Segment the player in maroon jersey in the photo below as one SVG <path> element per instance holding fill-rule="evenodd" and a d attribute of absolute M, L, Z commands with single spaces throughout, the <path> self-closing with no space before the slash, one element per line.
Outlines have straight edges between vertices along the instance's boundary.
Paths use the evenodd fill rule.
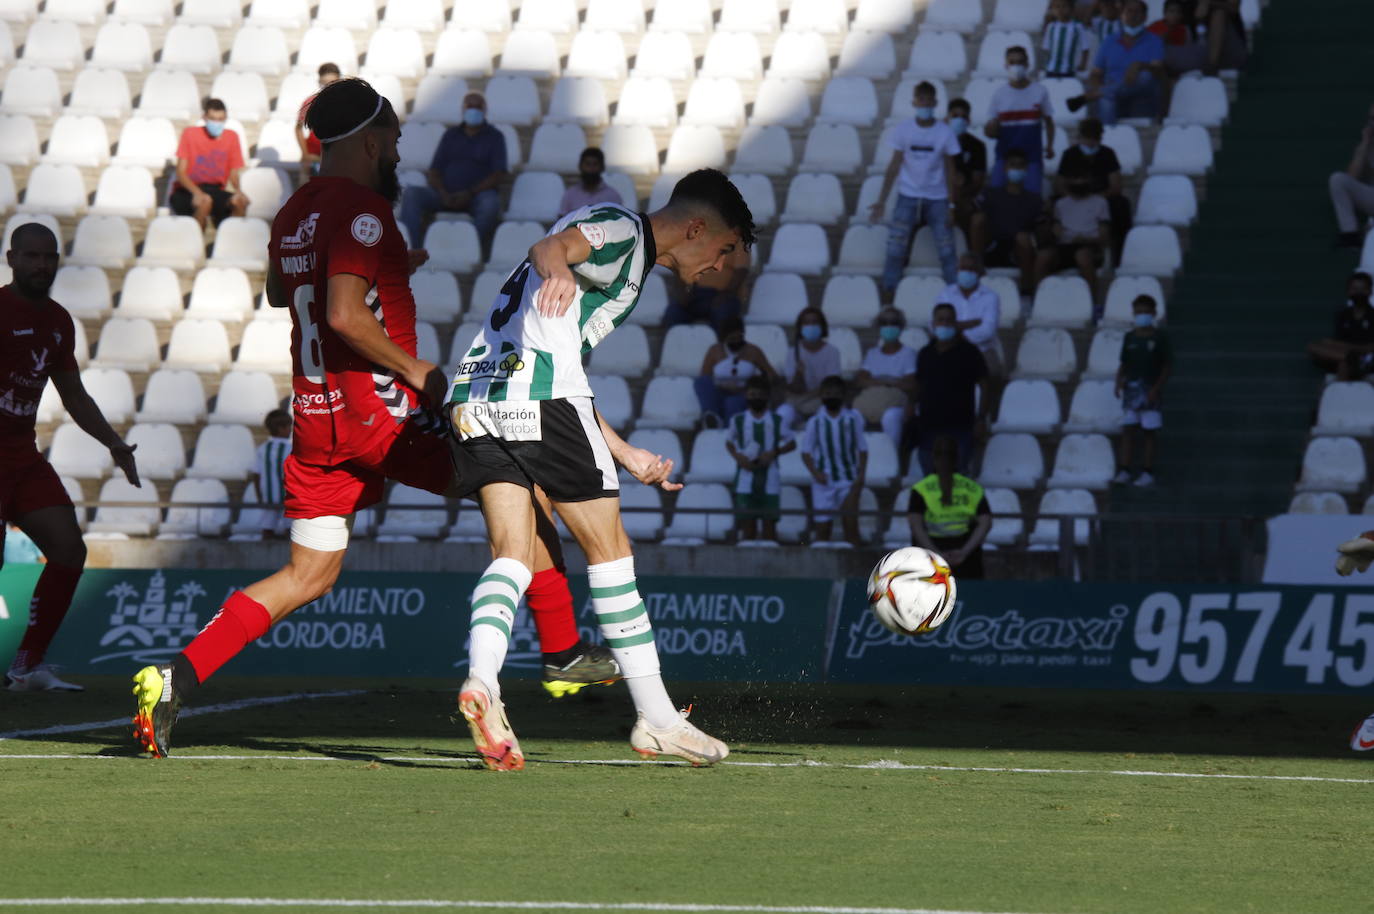
<path fill-rule="evenodd" d="M 51 379 L 68 414 L 79 427 L 109 449 L 113 461 L 133 485 L 140 485 L 133 450 L 110 426 L 82 384 L 74 353 L 75 330 L 69 313 L 48 296 L 61 258 L 57 241 L 50 229 L 36 222 L 15 228 L 7 258 L 14 279 L 0 290 L 0 553 L 6 524 L 15 524 L 33 540 L 48 560 L 36 584 L 30 604 L 28 627 L 5 677 L 6 688 L 18 691 L 82 691 L 82 687 L 59 679 L 42 661 L 68 609 L 84 566 L 86 550 L 73 505 L 55 470 L 38 450 L 35 435 L 36 412 L 45 385 Z"/>
<path fill-rule="evenodd" d="M 448 393 L 447 377 L 435 365 L 416 356 L 415 304 L 408 283 L 409 272 L 425 259 L 422 252 L 408 252 L 391 208 L 400 190 L 397 178 L 399 123 L 388 101 L 363 80 L 346 78 L 323 88 L 310 105 L 306 121 L 324 147 L 320 175 L 295 192 L 274 218 L 270 236 L 267 293 L 272 306 L 291 308 L 293 371 L 293 449 L 285 464 L 285 515 L 292 519 L 290 560 L 280 571 L 231 595 L 205 628 L 171 661 L 145 667 L 135 675 L 135 737 L 154 757 L 166 756 L 178 709 L 190 692 L 278 620 L 329 591 L 341 570 L 352 515 L 380 500 L 386 478 L 439 494 L 458 495 L 462 455 L 450 452 L 446 422 L 429 408 L 441 406 Z M 544 570 L 545 595 L 541 605 L 531 605 L 544 649 L 586 655 L 578 638 L 566 578 L 558 567 Z M 565 639 L 555 649 L 545 629 Z M 617 667 L 601 680 L 619 678 Z"/>

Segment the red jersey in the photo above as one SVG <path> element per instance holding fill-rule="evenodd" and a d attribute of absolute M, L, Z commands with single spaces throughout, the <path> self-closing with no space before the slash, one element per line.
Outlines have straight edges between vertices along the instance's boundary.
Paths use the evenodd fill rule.
<path fill-rule="evenodd" d="M 226 128 L 218 138 L 211 138 L 202 125 L 185 128 L 180 138 L 176 157 L 188 161 L 188 177 L 195 184 L 225 185 L 234 171 L 245 167 L 240 138 L 234 130 Z"/>
<path fill-rule="evenodd" d="M 75 332 L 71 317 L 63 307 L 50 299 L 39 305 L 34 304 L 7 285 L 0 288 L 0 466 L 12 466 L 24 463 L 38 455 L 35 435 L 36 413 L 44 387 L 52 373 L 78 370 L 74 352 Z"/>
<path fill-rule="evenodd" d="M 413 357 L 416 353 L 416 308 L 410 288 L 407 249 L 387 200 L 352 180 L 338 177 L 316 177 L 294 193 L 274 219 L 269 244 L 269 264 L 279 273 L 292 316 L 294 456 L 310 464 L 333 465 L 369 452 L 398 432 L 398 427 L 420 402 L 416 392 L 388 371 L 376 366 L 350 348 L 328 325 L 326 295 L 330 276 L 353 273 L 370 283 L 366 302 L 391 340 Z"/>

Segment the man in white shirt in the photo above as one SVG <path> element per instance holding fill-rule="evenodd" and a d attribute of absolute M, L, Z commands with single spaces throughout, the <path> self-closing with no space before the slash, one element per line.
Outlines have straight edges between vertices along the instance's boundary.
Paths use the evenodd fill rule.
<path fill-rule="evenodd" d="M 957 329 L 983 353 L 990 377 L 1002 377 L 1004 363 L 998 331 L 1001 307 L 1000 296 L 992 289 L 981 284 L 983 269 L 977 257 L 969 252 L 959 258 L 956 282 L 949 285 L 937 299 L 937 304 L 948 304 L 955 308 Z"/>
<path fill-rule="evenodd" d="M 1053 158 L 1055 133 L 1052 105 L 1047 91 L 1041 83 L 1032 81 L 1029 76 L 1029 55 L 1025 48 L 1013 45 L 1006 50 L 1008 81 L 994 91 L 988 106 L 990 119 L 985 128 L 986 135 L 996 140 L 995 161 L 988 180 L 988 187 L 1002 187 L 1006 182 L 1006 159 L 1012 149 L 1024 150 L 1028 158 L 1025 188 L 1034 193 L 1042 193 L 1044 160 Z"/>
<path fill-rule="evenodd" d="M 914 88 L 915 119 L 901 123 L 892 132 L 890 141 L 893 152 L 877 200 L 870 209 L 871 220 L 876 223 L 882 219 L 887 197 L 895 180 L 899 191 L 892 218 L 881 287 L 886 298 L 890 301 L 906 262 L 914 230 L 922 224 L 931 227 L 945 282 L 954 282 L 956 260 L 953 228 L 957 166 L 962 151 L 957 136 L 949 125 L 936 119 L 936 91 L 931 83 L 923 81 Z"/>

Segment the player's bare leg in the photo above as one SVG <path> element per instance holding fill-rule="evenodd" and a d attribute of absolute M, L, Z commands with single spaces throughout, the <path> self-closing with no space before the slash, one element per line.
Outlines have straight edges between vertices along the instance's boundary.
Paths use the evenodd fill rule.
<path fill-rule="evenodd" d="M 13 522 L 29 536 L 47 559 L 33 592 L 28 626 L 5 678 L 9 689 L 27 691 L 81 691 L 82 687 L 59 679 L 49 670 L 41 666 L 47 650 L 68 611 L 86 560 L 86 549 L 73 507 L 68 504 L 34 509 Z"/>

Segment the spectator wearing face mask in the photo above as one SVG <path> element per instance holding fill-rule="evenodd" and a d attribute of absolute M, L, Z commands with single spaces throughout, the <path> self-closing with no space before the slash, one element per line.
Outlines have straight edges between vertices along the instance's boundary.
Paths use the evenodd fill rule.
<path fill-rule="evenodd" d="M 704 356 L 699 376 L 695 380 L 694 385 L 703 416 L 703 426 L 710 428 L 718 428 L 746 408 L 746 384 L 753 377 L 762 376 L 772 380 L 776 373 L 759 347 L 745 341 L 745 325 L 738 317 L 722 322 L 718 335 L 718 341 L 709 348 Z"/>
<path fill-rule="evenodd" d="M 623 204 L 620 193 L 604 181 L 605 163 L 603 151 L 598 147 L 586 147 L 579 156 L 579 181 L 566 189 L 560 201 L 559 210 L 560 217 L 576 209 L 598 203 Z"/>
<path fill-rule="evenodd" d="M 981 262 L 989 266 L 1019 268 L 1019 290 L 1024 295 L 1033 295 L 1035 280 L 1036 236 L 1045 219 L 1045 206 L 1041 196 L 1026 189 L 1025 184 L 1027 159 L 1024 152 L 1014 148 L 1007 155 L 1007 182 L 1003 187 L 989 189 L 985 192 L 980 211 L 973 218 L 970 239 L 970 251 L 981 255 Z"/>
<path fill-rule="evenodd" d="M 934 472 L 932 448 L 937 438 L 951 436 L 957 444 L 957 471 L 967 472 L 971 462 L 975 438 L 986 436 L 988 411 L 990 407 L 989 381 L 986 363 L 980 351 L 959 332 L 954 306 L 947 304 L 936 305 L 932 319 L 932 340 L 919 351 L 917 361 L 917 400 L 916 438 L 922 476 Z"/>
<path fill-rule="evenodd" d="M 955 134 L 961 150 L 955 165 L 956 181 L 954 217 L 956 225 L 968 236 L 971 231 L 971 223 L 986 182 L 987 172 L 987 153 L 986 144 L 969 132 L 971 108 L 966 99 L 959 98 L 949 101 L 947 122 Z"/>
<path fill-rule="evenodd" d="M 1154 484 L 1153 470 L 1157 446 L 1156 433 L 1162 426 L 1161 400 L 1163 388 L 1171 373 L 1173 359 L 1171 343 L 1166 332 L 1156 327 L 1157 304 L 1152 296 L 1140 295 L 1133 301 L 1134 327 L 1124 336 L 1115 390 L 1123 405 L 1122 432 L 1118 470 L 1113 483 L 1147 487 Z M 1137 428 L 1143 439 L 1142 467 L 1138 475 L 1132 476 L 1131 468 Z"/>
<path fill-rule="evenodd" d="M 1077 268 L 1096 302 L 1096 274 L 1104 259 L 1104 254 L 1110 242 L 1110 213 L 1105 197 L 1092 191 L 1092 178 L 1088 172 L 1079 169 L 1064 178 L 1067 194 L 1054 203 L 1054 232 L 1058 243 L 1055 247 L 1040 251 L 1037 256 L 1037 284 L 1045 277 L 1059 270 Z"/>
<path fill-rule="evenodd" d="M 1374 215 L 1374 184 L 1369 180 L 1374 171 L 1374 106 L 1371 106 L 1358 142 L 1345 171 L 1332 173 L 1328 180 L 1329 194 L 1338 224 L 1337 247 L 1359 248 L 1363 241 L 1360 218 Z"/>
<path fill-rule="evenodd" d="M 736 512 L 736 527 L 740 541 L 777 541 L 777 522 L 780 516 L 780 475 L 777 458 L 797 448 L 797 442 L 780 414 L 770 408 L 771 388 L 766 375 L 754 375 L 745 384 L 746 409 L 732 417 L 727 424 L 726 450 L 738 466 L 733 489 Z"/>
<path fill-rule="evenodd" d="M 919 226 L 928 225 L 932 232 L 945 281 L 952 281 L 956 266 L 954 219 L 957 163 L 962 149 L 951 126 L 936 119 L 936 92 L 933 84 L 923 80 L 914 87 L 914 119 L 900 124 L 892 131 L 890 142 L 893 152 L 877 199 L 870 209 L 870 218 L 874 223 L 882 221 L 888 194 L 896 181 L 898 194 L 892 217 L 881 286 L 885 298 L 891 299 L 906 263 L 914 233 Z"/>
<path fill-rule="evenodd" d="M 812 476 L 811 505 L 814 515 L 813 541 L 830 542 L 834 513 L 841 515 L 845 539 L 855 545 L 859 545 L 858 504 L 866 477 L 868 446 L 863 431 L 863 418 L 854 409 L 845 407 L 846 386 L 843 379 L 837 375 L 825 378 L 820 385 L 820 407 L 808 421 L 803 434 L 801 449 L 803 463 Z"/>
<path fill-rule="evenodd" d="M 866 353 L 854 385 L 859 392 L 852 405 L 864 418 L 868 425 L 879 425 L 898 448 L 902 444 L 903 429 L 912 412 L 911 396 L 915 390 L 916 351 L 899 340 L 905 325 L 905 317 L 897 308 L 887 307 L 878 316 L 879 343 Z"/>
<path fill-rule="evenodd" d="M 1119 34 L 1105 41 L 1096 53 L 1085 96 L 1097 102 L 1099 119 L 1106 125 L 1115 125 L 1120 117 L 1157 119 L 1161 113 L 1164 42 L 1145 28 L 1146 7 L 1143 0 L 1126 0 L 1122 7 L 1122 28 Z"/>
<path fill-rule="evenodd" d="M 782 373 L 788 390 L 787 402 L 778 408 L 790 426 L 795 425 L 798 417 L 810 417 L 820 406 L 820 386 L 824 379 L 841 373 L 840 351 L 828 341 L 828 322 L 820 308 L 806 307 L 798 315 L 794 328 L 794 345 L 789 349 Z"/>
<path fill-rule="evenodd" d="M 236 131 L 227 128 L 227 110 L 223 100 L 207 97 L 203 104 L 203 125 L 188 127 L 182 133 L 178 146 L 175 183 L 169 197 L 169 206 L 176 215 L 193 216 L 203 230 L 209 221 L 217 226 L 228 216 L 245 216 L 250 200 L 237 186 L 237 180 L 245 166 L 240 138 Z"/>
<path fill-rule="evenodd" d="M 937 299 L 937 304 L 948 304 L 955 308 L 956 316 L 956 327 L 968 341 L 978 348 L 984 357 L 990 376 L 1001 377 L 1004 362 L 998 332 L 1001 309 L 1000 296 L 992 289 L 982 284 L 983 269 L 977 257 L 971 253 L 965 253 L 960 259 L 956 283 L 949 285 Z"/>
<path fill-rule="evenodd" d="M 1049 78 L 1070 78 L 1087 69 L 1092 37 L 1086 26 L 1074 18 L 1074 11 L 1070 0 L 1053 0 L 1050 6 L 1048 18 L 1043 29 L 1042 49 L 1045 53 L 1044 77 Z"/>
<path fill-rule="evenodd" d="M 296 135 L 301 157 L 300 180 L 302 184 L 318 172 L 322 149 L 320 142 L 305 123 L 305 116 L 314 98 L 313 94 L 303 102 L 298 113 L 296 128 Z M 327 62 L 320 65 L 317 72 L 318 80 L 318 87 L 322 89 L 341 78 L 340 68 L 335 63 Z"/>
<path fill-rule="evenodd" d="M 1089 28 L 1099 48 L 1107 42 L 1122 32 L 1123 24 L 1121 20 L 1121 0 L 1097 0 L 1090 15 Z"/>
<path fill-rule="evenodd" d="M 1065 150 L 1061 157 L 1055 188 L 1056 196 L 1064 196 L 1067 192 L 1065 181 L 1067 175 L 1086 171 L 1091 177 L 1091 192 L 1106 197 L 1110 215 L 1114 262 L 1120 263 L 1121 246 L 1133 223 L 1131 203 L 1123 191 L 1124 184 L 1120 163 L 1114 150 L 1102 142 L 1104 131 L 1101 121 L 1095 118 L 1084 118 L 1077 127 L 1077 143 Z"/>
<path fill-rule="evenodd" d="M 508 178 L 506 147 L 502 133 L 486 121 L 486 103 L 482 93 L 470 92 L 463 101 L 463 126 L 450 128 L 442 136 L 426 174 L 427 185 L 408 187 L 403 195 L 400 220 L 409 233 L 411 247 L 421 247 L 426 220 L 436 211 L 469 213 L 479 233 L 484 260 L 489 257 L 491 240 L 500 214 L 499 186 Z"/>
<path fill-rule="evenodd" d="M 1027 157 L 1026 188 L 1035 193 L 1041 193 L 1044 168 L 1043 160 L 1054 157 L 1055 128 L 1052 103 L 1044 86 L 1029 79 L 1029 55 L 1024 47 L 1013 46 L 1006 49 L 1007 82 L 995 90 L 989 103 L 990 120 L 985 129 L 988 136 L 996 140 L 995 161 L 988 182 L 990 187 L 1000 187 L 1006 183 L 1007 156 L 1012 149 L 1020 149 Z"/>
<path fill-rule="evenodd" d="M 1356 272 L 1348 279 L 1346 304 L 1335 313 L 1332 336 L 1307 345 L 1307 352 L 1323 371 L 1334 372 L 1341 381 L 1359 380 L 1374 373 L 1374 308 L 1371 304 L 1371 289 L 1374 285 L 1368 272 Z"/>

